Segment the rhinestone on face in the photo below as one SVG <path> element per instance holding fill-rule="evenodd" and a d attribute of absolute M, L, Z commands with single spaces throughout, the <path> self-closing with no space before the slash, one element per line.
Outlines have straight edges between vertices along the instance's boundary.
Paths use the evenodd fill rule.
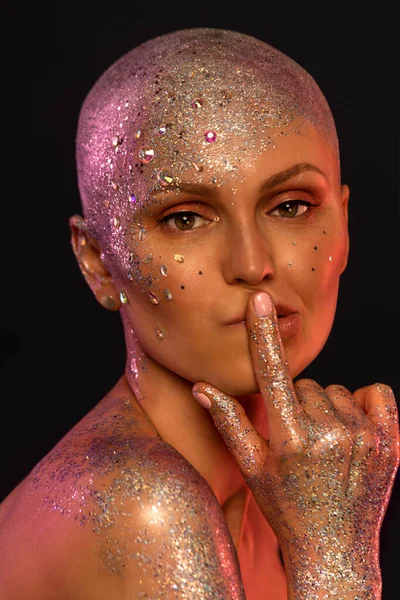
<path fill-rule="evenodd" d="M 196 172 L 202 172 L 204 168 L 203 165 L 193 162 L 192 163 L 193 167 L 195 168 Z"/>
<path fill-rule="evenodd" d="M 197 98 L 192 101 L 191 106 L 193 108 L 201 108 L 203 104 L 203 100 L 201 98 Z"/>
<path fill-rule="evenodd" d="M 167 289 L 164 290 L 164 295 L 167 300 L 171 300 L 172 298 L 172 293 Z"/>
<path fill-rule="evenodd" d="M 114 181 L 112 181 L 111 184 L 114 190 L 118 190 L 119 188 L 118 183 L 117 183 Z"/>
<path fill-rule="evenodd" d="M 139 240 L 142 241 L 146 238 L 146 231 L 145 229 L 141 229 L 139 233 Z"/>
<path fill-rule="evenodd" d="M 131 281 L 133 281 L 133 275 L 131 271 L 128 271 L 127 276 L 127 278 Z"/>
<path fill-rule="evenodd" d="M 209 130 L 204 133 L 204 134 L 206 142 L 215 142 L 217 137 L 215 132 L 211 130 Z"/>
<path fill-rule="evenodd" d="M 148 296 L 151 302 L 156 305 L 160 303 L 159 302 L 158 298 L 154 293 L 150 292 L 148 292 Z"/>
<path fill-rule="evenodd" d="M 112 144 L 115 148 L 116 147 L 121 144 L 121 141 L 118 135 L 117 135 L 113 138 L 112 143 Z"/>
<path fill-rule="evenodd" d="M 159 325 L 156 325 L 156 334 L 159 339 L 163 339 L 165 337 L 165 333 L 164 332 L 160 327 Z"/>
<path fill-rule="evenodd" d="M 121 290 L 120 293 L 120 301 L 124 304 L 128 304 L 128 298 L 124 290 Z"/>
<path fill-rule="evenodd" d="M 142 263 L 147 264 L 151 263 L 151 262 L 153 258 L 152 254 L 150 254 L 143 258 Z"/>
<path fill-rule="evenodd" d="M 179 263 L 183 263 L 184 261 L 184 256 L 180 254 L 174 254 L 173 257 L 175 261 Z"/>
<path fill-rule="evenodd" d="M 161 136 L 162 135 L 166 133 L 166 128 L 167 130 L 166 126 L 162 126 L 158 128 L 158 132 Z"/>
<path fill-rule="evenodd" d="M 136 204 L 137 200 L 136 196 L 134 194 L 130 194 L 132 195 L 129 195 L 129 200 L 132 204 Z"/>
<path fill-rule="evenodd" d="M 153 149 L 146 149 L 142 148 L 139 152 L 139 158 L 146 164 L 150 163 L 153 159 L 155 154 Z"/>
<path fill-rule="evenodd" d="M 157 178 L 160 184 L 165 187 L 169 185 L 173 182 L 173 177 L 166 172 L 165 171 L 161 171 L 157 174 Z"/>
<path fill-rule="evenodd" d="M 168 273 L 167 268 L 165 265 L 161 265 L 160 271 L 163 276 L 166 277 L 167 277 Z"/>
<path fill-rule="evenodd" d="M 141 131 L 140 129 L 136 131 L 134 137 L 137 139 L 139 139 L 141 135 Z"/>
<path fill-rule="evenodd" d="M 115 228 L 119 228 L 121 223 L 120 222 L 119 216 L 118 218 L 117 216 L 113 218 L 113 225 Z"/>

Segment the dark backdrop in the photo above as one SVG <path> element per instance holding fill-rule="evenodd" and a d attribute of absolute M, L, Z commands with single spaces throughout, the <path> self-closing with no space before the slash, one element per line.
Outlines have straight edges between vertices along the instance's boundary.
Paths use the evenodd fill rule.
<path fill-rule="evenodd" d="M 3 79 L 3 92 L 9 99 L 10 112 L 3 112 L 3 119 L 13 130 L 2 142 L 6 152 L 15 142 L 16 153 L 8 152 L 9 162 L 3 172 L 4 205 L 11 208 L 11 215 L 2 221 L 4 287 L 1 296 L 2 371 L 1 436 L 3 462 L 0 500 L 12 490 L 71 427 L 97 403 L 122 374 L 124 366 L 124 342 L 118 314 L 101 309 L 82 278 L 70 248 L 68 218 L 80 210 L 74 162 L 74 140 L 79 109 L 92 84 L 109 65 L 134 46 L 154 36 L 181 28 L 210 26 L 236 30 L 258 37 L 288 54 L 312 74 L 324 92 L 333 111 L 341 144 L 342 180 L 350 186 L 350 225 L 351 247 L 348 267 L 342 278 L 337 313 L 331 336 L 319 357 L 301 374 L 316 379 L 320 384 L 341 383 L 351 390 L 380 381 L 391 385 L 398 399 L 400 395 L 398 356 L 399 202 L 397 58 L 395 16 L 374 5 L 351 18 L 346 9 L 324 3 L 317 13 L 301 4 L 296 9 L 278 2 L 259 10 L 254 2 L 240 5 L 197 2 L 180 3 L 121 2 L 87 3 L 21 9 L 10 18 L 6 28 L 9 40 L 2 64 L 12 64 L 10 75 Z M 384 600 L 399 599 L 398 548 L 400 529 L 400 483 L 398 475 L 382 528 L 381 548 Z"/>

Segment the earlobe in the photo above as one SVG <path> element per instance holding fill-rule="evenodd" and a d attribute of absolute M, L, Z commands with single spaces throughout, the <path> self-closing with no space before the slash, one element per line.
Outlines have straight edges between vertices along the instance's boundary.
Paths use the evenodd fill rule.
<path fill-rule="evenodd" d="M 83 225 L 83 220 L 81 216 L 76 215 L 69 220 L 71 235 L 71 244 L 80 269 L 88 285 L 101 305 L 110 310 L 119 310 L 121 304 L 119 300 L 119 295 L 115 287 L 112 277 L 103 264 L 99 245 L 96 239 L 89 235 Z"/>

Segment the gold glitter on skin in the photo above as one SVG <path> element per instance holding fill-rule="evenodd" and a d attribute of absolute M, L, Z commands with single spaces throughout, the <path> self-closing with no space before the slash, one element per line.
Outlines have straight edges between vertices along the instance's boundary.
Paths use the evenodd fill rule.
<path fill-rule="evenodd" d="M 74 537 L 82 553 L 89 545 L 95 560 L 84 565 L 84 581 L 96 581 L 105 597 L 108 589 L 110 598 L 123 597 L 133 581 L 138 582 L 135 598 L 152 598 L 161 597 L 191 600 L 196 597 L 212 600 L 216 597 L 246 600 L 239 574 L 239 563 L 221 508 L 208 485 L 195 469 L 173 448 L 160 439 L 146 416 L 121 395 L 110 394 L 90 412 L 84 423 L 75 425 L 74 435 L 60 441 L 50 454 L 43 458 L 28 476 L 31 489 L 30 507 L 36 519 L 43 519 L 39 535 L 41 544 L 60 527 L 60 519 L 73 520 L 80 528 Z M 55 568 L 46 592 L 55 598 L 61 589 L 75 598 L 74 590 L 65 579 L 65 572 Z M 131 426 L 142 430 L 143 436 L 131 439 Z M 26 539 L 25 552 L 31 543 Z M 132 516 L 137 526 L 132 528 Z"/>
<path fill-rule="evenodd" d="M 398 414 L 394 397 L 390 387 L 380 384 L 357 390 L 354 395 L 340 385 L 331 385 L 324 390 L 315 381 L 304 379 L 292 384 L 277 324 L 275 308 L 270 316 L 258 318 L 253 311 L 247 318 L 255 368 L 262 393 L 266 399 L 270 436 L 267 443 L 255 430 L 238 402 L 210 386 L 196 385 L 195 390 L 206 394 L 214 402 L 210 412 L 218 429 L 235 458 L 259 506 L 278 538 L 288 570 L 288 598 L 307 600 L 311 598 L 328 598 L 375 600 L 381 597 L 381 578 L 379 562 L 379 531 L 389 500 L 399 462 Z"/>
<path fill-rule="evenodd" d="M 214 376 L 209 381 L 252 388 L 254 372 L 248 354 L 248 340 L 234 341 L 220 323 L 242 307 L 250 290 L 282 280 L 286 286 L 273 288 L 282 299 L 299 301 L 302 290 L 315 310 L 315 295 L 322 299 L 315 312 L 306 313 L 304 321 L 320 323 L 316 317 L 324 316 L 323 332 L 330 323 L 330 301 L 335 299 L 336 280 L 346 254 L 344 239 L 334 238 L 339 228 L 337 214 L 320 210 L 312 228 L 268 220 L 268 226 L 249 218 L 260 182 L 292 166 L 293 153 L 337 175 L 330 163 L 338 160 L 335 128 L 328 107 L 317 86 L 303 70 L 281 54 L 249 36 L 209 30 L 176 33 L 151 42 L 125 56 L 97 81 L 82 110 L 77 141 L 78 173 L 87 229 L 102 245 L 104 265 L 129 291 L 130 305 L 122 308 L 128 355 L 126 372 L 131 386 L 154 427 L 161 431 L 168 409 L 182 437 L 183 429 L 173 391 L 187 413 L 192 445 L 196 443 L 198 421 L 205 417 L 193 411 L 185 392 L 200 373 Z M 195 485 L 179 462 L 172 462 L 169 443 L 180 443 L 171 428 L 158 443 L 167 451 L 165 464 L 158 460 L 158 452 L 137 429 L 133 438 L 101 439 L 99 420 L 95 420 L 93 445 L 99 449 L 93 466 L 98 470 L 115 460 L 123 466 L 94 488 L 96 499 L 94 532 L 108 543 L 101 545 L 103 564 L 113 574 L 131 569 L 136 572 L 131 581 L 152 580 L 155 589 L 139 591 L 142 597 L 185 597 L 174 585 L 191 585 L 186 597 L 244 598 L 238 566 L 229 547 L 218 542 L 209 549 L 209 531 L 225 536 L 202 494 L 192 494 L 182 509 L 187 485 Z M 190 244 L 186 238 L 161 236 L 152 215 L 178 198 L 184 181 L 214 186 L 223 209 L 219 221 L 208 215 L 212 222 L 194 234 Z M 322 551 L 317 545 L 310 549 L 291 521 L 303 527 L 309 501 L 313 511 L 313 542 L 322 540 L 323 531 L 319 529 L 318 497 L 302 495 L 295 497 L 287 528 L 293 527 L 295 551 L 286 563 L 296 598 L 310 597 L 310 581 L 318 587 L 318 569 L 332 568 L 333 557 L 305 556 L 306 551 Z M 246 469 L 253 472 L 263 448 L 249 431 L 236 432 L 241 412 L 231 407 L 231 449 L 247 442 Z M 287 428 L 286 478 L 275 492 L 280 501 L 295 491 L 298 478 L 306 477 L 307 462 L 292 470 L 287 459 L 295 432 Z M 168 581 L 168 589 L 154 554 L 159 547 L 166 551 L 160 558 L 178 557 L 168 573 L 174 573 L 181 562 L 180 581 Z M 167 282 L 174 294 L 174 302 L 152 306 L 147 294 L 150 290 L 161 298 Z M 325 428 L 319 440 L 327 453 L 331 442 L 336 453 L 335 477 L 342 463 L 336 439 L 329 440 Z M 270 327 L 254 328 L 259 340 L 279 356 L 279 349 L 269 341 Z M 163 393 L 147 385 L 153 378 L 155 365 L 164 368 Z M 317 354 L 323 340 L 304 331 L 300 341 L 311 340 L 309 352 Z M 221 469 L 213 472 L 226 484 L 225 472 L 231 467 L 225 446 Z M 321 269 L 329 252 L 334 257 L 324 288 Z M 330 205 L 336 207 L 341 201 L 340 192 L 329 182 Z M 312 244 L 320 230 L 325 234 L 318 253 L 313 253 Z M 184 267 L 170 260 L 177 248 L 185 257 Z M 296 282 L 285 264 L 296 256 Z M 121 447 L 134 459 L 126 468 L 119 451 Z M 130 500 L 141 510 L 132 511 L 139 520 L 129 522 Z M 146 493 L 158 492 L 157 477 L 164 482 L 164 491 L 151 498 Z M 147 345 L 152 358 L 143 352 L 133 330 Z M 215 495 L 223 490 L 207 471 Z M 187 283 L 185 294 L 175 294 L 175 284 Z M 139 157 L 140 150 L 153 150 L 152 159 L 145 164 L 146 152 Z M 168 267 L 168 281 L 159 272 L 164 262 Z M 52 509 L 60 514 L 64 504 L 57 500 Z M 183 321 L 190 334 L 186 340 L 179 323 Z M 158 259 L 144 264 L 151 250 Z M 116 229 L 111 220 L 117 215 L 122 225 Z M 337 523 L 333 521 L 330 540 L 334 541 Z M 214 469 L 218 447 L 216 443 L 211 460 Z M 319 266 L 315 275 L 310 273 L 311 263 Z M 118 131 L 122 144 L 112 145 Z M 216 432 L 214 427 L 207 431 L 209 441 Z M 213 579 L 204 578 L 205 564 Z M 162 416 L 155 410 L 162 399 Z M 291 243 L 295 237 L 300 241 L 294 250 Z M 182 61 L 178 58 L 177 47 L 182 47 Z M 199 98 L 203 101 L 200 108 L 192 101 Z M 127 284 L 128 273 L 133 275 L 132 285 Z M 195 518 L 196 530 L 186 516 Z M 297 171 L 295 183 L 304 181 Z M 329 453 L 321 459 L 329 466 Z M 208 277 L 197 276 L 201 267 Z M 133 191 L 137 203 L 128 200 Z M 161 468 L 149 474 L 155 463 Z M 358 545 L 350 535 L 352 549 Z M 325 474 L 329 484 L 333 474 Z"/>

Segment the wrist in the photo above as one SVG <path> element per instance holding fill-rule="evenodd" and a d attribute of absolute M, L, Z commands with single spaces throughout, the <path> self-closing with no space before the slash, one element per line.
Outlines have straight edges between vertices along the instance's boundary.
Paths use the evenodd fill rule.
<path fill-rule="evenodd" d="M 309 544 L 301 546 L 297 545 L 288 549 L 282 548 L 288 591 L 288 600 L 312 600 L 316 599 L 355 600 L 380 600 L 382 592 L 382 581 L 379 560 L 379 553 L 375 552 L 366 556 L 365 552 L 358 553 L 357 546 L 339 549 L 335 543 L 329 548 L 316 545 L 310 552 Z"/>

